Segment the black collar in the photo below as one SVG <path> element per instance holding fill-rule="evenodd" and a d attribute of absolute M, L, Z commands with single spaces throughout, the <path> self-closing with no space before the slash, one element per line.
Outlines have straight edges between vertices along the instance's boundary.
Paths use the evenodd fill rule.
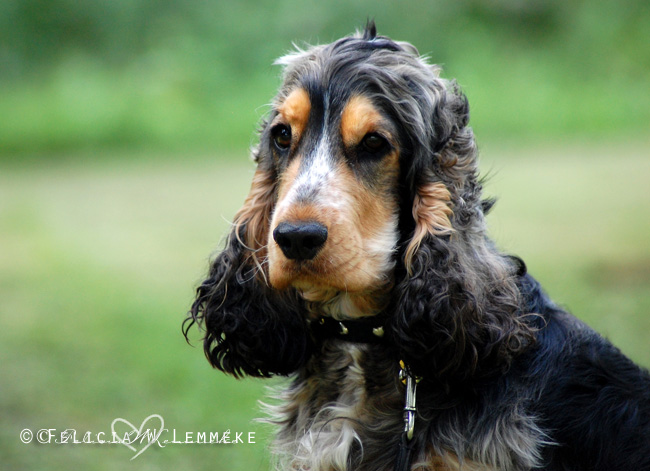
<path fill-rule="evenodd" d="M 321 317 L 315 320 L 310 323 L 313 334 L 318 339 L 323 340 L 331 338 L 335 338 L 356 343 L 385 343 L 384 319 L 376 316 L 369 316 L 360 318 L 340 321 L 329 317 Z"/>

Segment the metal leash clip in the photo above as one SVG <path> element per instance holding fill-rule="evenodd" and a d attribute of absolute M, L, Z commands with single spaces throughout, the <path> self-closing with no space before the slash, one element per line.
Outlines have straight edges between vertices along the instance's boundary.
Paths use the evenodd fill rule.
<path fill-rule="evenodd" d="M 404 411 L 404 422 L 405 426 L 404 431 L 408 440 L 411 440 L 413 436 L 415 423 L 415 418 L 417 410 L 416 405 L 416 389 L 419 378 L 414 378 L 402 360 L 400 361 L 401 368 L 399 374 L 399 378 L 406 387 L 406 393 Z"/>

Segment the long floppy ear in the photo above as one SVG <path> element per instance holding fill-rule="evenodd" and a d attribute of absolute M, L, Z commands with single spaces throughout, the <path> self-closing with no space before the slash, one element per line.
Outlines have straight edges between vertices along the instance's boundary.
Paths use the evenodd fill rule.
<path fill-rule="evenodd" d="M 287 375 L 298 369 L 310 356 L 310 342 L 306 324 L 300 313 L 301 302 L 293 292 L 281 293 L 269 287 L 266 282 L 265 264 L 267 236 L 275 198 L 275 173 L 273 169 L 264 169 L 260 163 L 253 179 L 250 192 L 243 206 L 235 217 L 232 231 L 228 237 L 225 248 L 212 262 L 208 278 L 197 288 L 197 295 L 184 326 L 185 336 L 194 323 L 202 324 L 206 332 L 204 343 L 205 354 L 213 366 L 236 377 L 245 375 L 267 377 L 274 374 Z"/>
<path fill-rule="evenodd" d="M 508 367 L 512 357 L 527 346 L 533 338 L 519 311 L 520 301 L 515 281 L 517 268 L 509 258 L 499 254 L 485 234 L 484 207 L 480 200 L 481 188 L 477 174 L 476 147 L 472 130 L 467 126 L 468 112 L 467 100 L 452 83 L 440 96 L 430 125 L 434 141 L 424 155 L 416 156 L 420 169 L 405 186 L 413 188 L 411 215 L 415 227 L 405 243 L 403 251 L 404 277 L 397 285 L 398 294 L 392 328 L 398 353 L 415 373 L 450 386 L 462 384 L 471 379 Z"/>

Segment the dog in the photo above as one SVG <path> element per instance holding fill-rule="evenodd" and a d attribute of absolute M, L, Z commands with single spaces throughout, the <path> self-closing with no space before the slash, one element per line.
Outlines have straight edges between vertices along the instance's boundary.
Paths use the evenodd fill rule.
<path fill-rule="evenodd" d="M 440 78 L 440 68 L 429 64 L 411 44 L 378 35 L 373 21 L 363 31 L 328 44 L 299 50 L 277 60 L 283 68 L 283 83 L 262 126 L 259 145 L 252 153 L 257 166 L 249 194 L 236 216 L 224 250 L 216 256 L 185 321 L 184 334 L 196 323 L 205 332 L 204 351 L 213 367 L 237 377 L 289 376 L 291 380 L 268 412 L 278 431 L 273 447 L 277 468 L 291 470 L 650 470 L 650 376 L 596 332 L 552 302 L 518 257 L 501 254 L 486 234 L 485 217 L 495 201 L 482 199 L 475 138 L 469 125 L 469 103 L 455 82 Z"/>

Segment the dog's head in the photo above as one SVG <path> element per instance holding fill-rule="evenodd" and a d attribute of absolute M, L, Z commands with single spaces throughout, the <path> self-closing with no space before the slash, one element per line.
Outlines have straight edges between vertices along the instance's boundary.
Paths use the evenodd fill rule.
<path fill-rule="evenodd" d="M 264 123 L 255 157 L 257 168 L 249 196 L 238 213 L 225 250 L 213 261 L 210 276 L 199 289 L 189 322 L 203 321 L 206 329 L 205 350 L 212 364 L 228 373 L 253 375 L 288 374 L 304 364 L 314 349 L 308 322 L 319 316 L 347 319 L 384 314 L 397 355 L 409 362 L 416 372 L 433 367 L 440 371 L 472 368 L 485 353 L 473 343 L 486 345 L 488 355 L 506 355 L 518 333 L 516 289 L 510 262 L 495 254 L 484 235 L 484 214 L 477 174 L 475 141 L 469 123 L 469 105 L 455 83 L 439 78 L 439 70 L 422 59 L 413 46 L 377 35 L 372 23 L 363 33 L 285 56 L 277 62 L 284 66 L 284 82 Z"/>

